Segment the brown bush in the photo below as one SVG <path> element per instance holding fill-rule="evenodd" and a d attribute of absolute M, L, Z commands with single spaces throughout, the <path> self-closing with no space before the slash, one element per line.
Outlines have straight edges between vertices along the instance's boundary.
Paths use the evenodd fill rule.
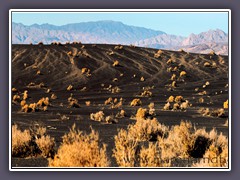
<path fill-rule="evenodd" d="M 126 112 L 122 109 L 123 110 L 119 110 L 121 111 L 116 114 L 116 118 L 122 118 L 126 116 Z"/>
<path fill-rule="evenodd" d="M 104 117 L 104 112 L 102 111 L 98 111 L 100 112 L 92 113 L 90 115 L 90 119 L 96 121 L 104 121 L 105 120 Z"/>
<path fill-rule="evenodd" d="M 76 126 L 74 124 L 69 133 L 64 135 L 63 137 L 63 141 L 59 148 L 57 153 L 54 158 L 55 159 L 49 159 L 49 167 L 108 167 L 109 165 L 110 164 L 106 154 L 106 146 L 104 143 L 101 148 L 99 141 L 99 137 L 98 133 L 93 130 L 92 130 L 90 134 L 83 133 L 82 131 L 76 130 Z"/>
<path fill-rule="evenodd" d="M 133 99 L 131 103 L 130 102 L 130 106 L 141 106 L 142 104 L 141 100 L 139 99 Z"/>
<path fill-rule="evenodd" d="M 29 144 L 31 139 L 31 135 L 29 130 L 25 130 L 23 131 L 19 130 L 17 125 L 12 125 L 12 156 L 18 156 L 16 157 L 26 156 L 29 152 L 29 148 L 30 150 Z"/>
<path fill-rule="evenodd" d="M 228 98 L 223 104 L 223 108 L 226 109 L 228 109 Z"/>
<path fill-rule="evenodd" d="M 115 62 L 111 65 L 114 67 L 116 67 L 120 65 L 119 62 L 120 61 L 115 60 L 117 61 L 113 61 Z"/>
<path fill-rule="evenodd" d="M 67 88 L 67 91 L 71 91 L 73 88 L 72 84 L 71 86 L 70 84 Z"/>
<path fill-rule="evenodd" d="M 137 111 L 136 115 L 136 119 L 145 119 L 146 118 L 148 113 L 147 114 L 147 109 L 139 108 Z"/>

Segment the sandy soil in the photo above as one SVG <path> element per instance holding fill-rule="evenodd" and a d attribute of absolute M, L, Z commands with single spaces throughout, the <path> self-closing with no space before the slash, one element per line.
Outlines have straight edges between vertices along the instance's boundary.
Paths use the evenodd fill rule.
<path fill-rule="evenodd" d="M 141 99 L 143 103 L 142 107 L 147 107 L 150 102 L 155 102 L 156 118 L 162 123 L 169 126 L 179 124 L 181 120 L 186 120 L 190 121 L 197 127 L 205 127 L 208 131 L 215 127 L 218 132 L 223 132 L 224 135 L 228 136 L 228 128 L 224 124 L 228 117 L 223 118 L 203 116 L 197 112 L 201 107 L 217 109 L 223 107 L 223 102 L 228 99 L 228 63 L 228 56 L 212 56 L 208 55 L 169 51 L 163 50 L 163 54 L 159 57 L 153 57 L 157 49 L 144 48 L 125 46 L 121 49 L 114 49 L 115 45 L 92 45 L 71 44 L 67 45 L 12 45 L 12 86 L 19 91 L 11 93 L 14 94 L 20 94 L 27 90 L 30 97 L 27 101 L 30 103 L 38 101 L 41 97 L 50 97 L 53 92 L 58 98 L 54 100 L 50 99 L 51 105 L 46 112 L 36 112 L 26 113 L 20 112 L 21 106 L 17 103 L 12 103 L 12 115 L 11 124 L 15 123 L 19 125 L 22 130 L 38 124 L 47 127 L 47 133 L 56 139 L 58 147 L 60 144 L 62 135 L 68 132 L 70 127 L 75 123 L 78 128 L 83 131 L 90 132 L 90 126 L 99 132 L 101 141 L 107 144 L 108 155 L 111 160 L 111 166 L 116 166 L 116 163 L 112 157 L 112 150 L 114 146 L 114 137 L 117 133 L 117 129 L 122 128 L 126 129 L 128 125 L 136 121 L 129 118 L 136 114 L 138 107 L 132 107 L 129 105 L 132 99 L 137 97 Z M 171 95 L 181 95 L 193 105 L 185 111 L 163 111 L 162 109 L 167 99 Z M 100 110 L 104 111 L 105 115 L 115 115 L 123 108 L 126 112 L 127 116 L 118 120 L 118 124 L 106 124 L 90 120 L 90 113 L 94 113 Z M 13 158 L 12 163 L 12 167 L 21 166 L 35 167 L 40 166 L 47 166 L 47 161 L 43 158 Z M 109 105 L 104 105 L 105 100 L 110 97 L 115 98 L 123 98 L 123 106 L 120 108 L 111 109 Z M 183 69 L 187 74 L 183 81 L 179 80 L 176 88 L 168 88 L 172 81 L 170 79 L 174 73 L 178 76 Z M 81 108 L 68 108 L 68 98 L 71 94 L 74 98 L 78 99 Z M 138 97 L 143 92 L 142 88 L 148 86 L 154 86 L 152 97 Z M 109 85 L 120 87 L 120 92 L 114 94 L 108 90 Z M 82 68 L 89 68 L 91 76 L 82 73 Z M 176 72 L 167 72 L 168 67 L 178 67 Z M 119 62 L 119 66 L 111 66 L 117 59 Z M 70 92 L 66 90 L 69 85 L 74 86 Z M 90 106 L 85 106 L 85 101 L 92 101 Z M 206 95 L 199 95 L 198 92 L 206 91 Z M 204 103 L 199 103 L 200 97 L 204 98 Z M 209 62 L 211 66 L 204 66 L 204 62 Z M 211 84 L 203 88 L 203 86 L 207 81 Z M 176 62 L 166 63 L 171 58 Z M 28 86 L 32 81 L 36 85 Z M 51 93 L 46 93 L 47 89 L 51 89 Z M 144 81 L 140 81 L 141 77 L 144 77 Z M 44 86 L 39 86 L 40 83 L 44 83 Z M 39 69 L 41 74 L 36 74 Z M 114 77 L 118 80 L 113 82 Z M 195 88 L 200 88 L 196 92 Z M 113 55 L 109 55 L 112 51 Z"/>

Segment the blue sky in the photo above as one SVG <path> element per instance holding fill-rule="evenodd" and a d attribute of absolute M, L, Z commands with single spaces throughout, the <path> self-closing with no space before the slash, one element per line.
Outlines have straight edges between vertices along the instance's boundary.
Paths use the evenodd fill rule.
<path fill-rule="evenodd" d="M 177 12 L 145 13 L 144 12 L 138 13 L 112 13 L 108 12 L 96 13 L 77 13 L 73 12 L 69 13 L 56 12 L 52 13 L 42 12 L 44 13 L 36 12 L 12 12 L 12 22 L 21 23 L 27 25 L 31 25 L 36 23 L 41 24 L 47 23 L 55 25 L 63 25 L 71 23 L 75 23 L 92 21 L 107 20 L 120 21 L 128 25 L 138 26 L 163 31 L 169 34 L 188 36 L 191 32 L 196 34 L 212 29 L 220 29 L 228 33 L 228 12 L 193 12 L 189 13 L 183 12 Z"/>

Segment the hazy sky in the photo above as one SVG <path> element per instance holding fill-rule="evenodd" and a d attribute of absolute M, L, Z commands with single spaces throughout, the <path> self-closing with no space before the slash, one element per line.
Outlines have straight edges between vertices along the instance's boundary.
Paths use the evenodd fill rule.
<path fill-rule="evenodd" d="M 36 24 L 42 24 L 47 23 L 55 25 L 63 25 L 71 23 L 75 23 L 92 21 L 107 20 L 120 21 L 128 25 L 138 26 L 163 31 L 169 34 L 188 36 L 191 32 L 196 34 L 212 29 L 220 29 L 228 33 L 228 12 L 189 12 L 173 12 L 163 13 L 165 12 L 158 13 L 154 12 L 150 13 L 143 12 L 139 13 L 112 13 L 108 12 L 96 13 L 91 13 L 83 12 L 79 13 L 73 12 L 69 13 L 57 12 L 52 13 L 42 12 L 43 13 L 37 12 L 12 12 L 12 22 L 21 23 L 27 25 Z"/>

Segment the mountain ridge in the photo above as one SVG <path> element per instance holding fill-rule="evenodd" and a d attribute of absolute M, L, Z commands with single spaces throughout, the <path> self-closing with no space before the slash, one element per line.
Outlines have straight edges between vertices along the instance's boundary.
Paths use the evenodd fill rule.
<path fill-rule="evenodd" d="M 178 50 L 179 47 L 187 51 L 198 53 L 207 53 L 212 50 L 213 50 L 217 53 L 228 55 L 228 34 L 219 29 L 213 30 L 213 29 L 197 34 L 192 33 L 187 37 L 169 34 L 165 32 L 136 26 L 127 25 L 119 21 L 105 20 L 103 21 L 92 21 L 88 22 L 74 23 L 58 26 L 46 23 L 44 24 L 39 24 L 25 25 L 21 23 L 12 23 L 12 44 L 27 44 L 31 43 L 36 44 L 41 41 L 45 44 L 49 44 L 54 41 L 63 43 L 77 41 L 84 43 L 86 43 L 120 44 L 127 45 L 133 44 L 137 46 L 143 47 L 160 48 L 172 50 Z"/>

